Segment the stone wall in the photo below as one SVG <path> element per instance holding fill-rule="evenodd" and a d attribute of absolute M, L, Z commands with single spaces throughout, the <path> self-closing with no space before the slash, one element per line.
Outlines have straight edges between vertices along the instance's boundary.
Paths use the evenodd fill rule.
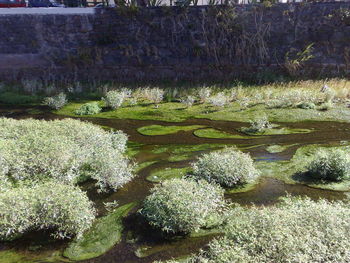
<path fill-rule="evenodd" d="M 297 75 L 322 76 L 336 76 L 349 74 L 350 52 L 350 3 L 335 2 L 329 3 L 280 4 L 271 6 L 255 5 L 237 6 L 233 8 L 223 7 L 159 7 L 143 9 L 131 8 L 109 9 L 96 9 L 95 14 L 34 14 L 0 15 L 0 80 L 23 82 L 33 80 L 67 82 L 78 81 L 89 82 L 108 81 L 131 82 L 145 82 L 171 80 L 215 80 L 220 81 L 236 77 L 258 74 L 265 74 L 269 71 L 285 71 Z"/>

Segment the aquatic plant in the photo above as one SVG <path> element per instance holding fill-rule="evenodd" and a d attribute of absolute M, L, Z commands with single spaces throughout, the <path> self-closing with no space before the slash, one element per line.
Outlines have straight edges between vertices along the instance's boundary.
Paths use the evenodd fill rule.
<path fill-rule="evenodd" d="M 193 263 L 221 263 L 234 262 L 239 263 L 274 262 L 348 262 L 350 251 L 350 238 L 348 234 L 350 227 L 350 209 L 348 203 L 338 202 L 330 202 L 325 200 L 313 201 L 308 198 L 297 198 L 285 197 L 276 206 L 244 208 L 238 206 L 231 210 L 232 215 L 225 228 L 225 235 L 210 242 L 206 249 L 187 260 L 180 262 Z M 173 260 L 169 262 L 175 263 L 180 261 Z"/>
<path fill-rule="evenodd" d="M 225 187 L 234 187 L 238 185 L 242 185 L 247 183 L 251 183 L 255 181 L 259 174 L 258 170 L 254 166 L 253 161 L 249 154 L 240 151 L 234 148 L 226 148 L 219 151 L 215 151 L 207 154 L 203 154 L 196 162 L 192 164 L 193 170 L 193 177 L 199 179 L 203 179 L 211 183 L 217 183 Z"/>
<path fill-rule="evenodd" d="M 345 151 L 341 149 L 319 149 L 314 155 L 312 160 L 307 167 L 308 174 L 314 179 L 330 181 L 340 181 L 350 179 L 350 155 Z"/>
<path fill-rule="evenodd" d="M 198 230 L 203 227 L 210 227 L 221 223 L 223 214 L 227 205 L 224 199 L 224 190 L 215 184 L 210 184 L 203 180 L 197 181 L 186 179 L 172 179 L 155 186 L 151 191 L 151 193 L 144 201 L 143 206 L 140 212 L 151 225 L 161 229 L 165 232 L 178 233 L 189 233 Z"/>
<path fill-rule="evenodd" d="M 92 224 L 95 217 L 95 210 L 92 203 L 88 198 L 86 194 L 77 187 L 70 185 L 66 185 L 56 181 L 49 181 L 44 183 L 35 184 L 8 189 L 0 192 L 0 240 L 10 240 L 17 237 L 26 232 L 35 230 L 46 229 L 53 230 L 53 236 L 56 238 L 63 238 L 70 237 L 75 235 L 79 238 Z"/>
<path fill-rule="evenodd" d="M 46 105 L 51 108 L 57 110 L 61 108 L 66 105 L 68 101 L 65 93 L 62 92 L 58 94 L 58 95 L 50 97 L 46 97 L 43 102 L 44 105 Z"/>
<path fill-rule="evenodd" d="M 80 115 L 93 115 L 98 113 L 101 112 L 101 108 L 96 101 L 91 103 L 86 103 L 80 106 L 80 108 L 75 111 L 75 114 Z"/>
<path fill-rule="evenodd" d="M 200 98 L 200 102 L 203 103 L 207 102 L 210 97 L 211 93 L 211 88 L 207 87 L 203 87 L 198 90 L 198 97 Z"/>
<path fill-rule="evenodd" d="M 29 120 L 16 120 L 4 118 L 0 118 L 0 155 L 2 159 L 3 166 L 6 167 L 5 176 L 15 182 L 39 180 L 46 178 L 50 178 L 57 179 L 62 182 L 73 183 L 80 181 L 84 178 L 92 178 L 96 180 L 96 184 L 102 191 L 111 188 L 115 190 L 122 186 L 133 178 L 132 168 L 124 154 L 127 139 L 126 135 L 121 132 L 108 132 L 99 127 L 89 123 L 76 120 L 69 119 L 50 121 L 27 119 Z"/>
<path fill-rule="evenodd" d="M 111 108 L 114 110 L 120 107 L 124 101 L 126 97 L 126 93 L 121 91 L 111 90 L 113 91 L 108 91 L 104 97 L 101 99 L 105 102 L 106 106 Z"/>

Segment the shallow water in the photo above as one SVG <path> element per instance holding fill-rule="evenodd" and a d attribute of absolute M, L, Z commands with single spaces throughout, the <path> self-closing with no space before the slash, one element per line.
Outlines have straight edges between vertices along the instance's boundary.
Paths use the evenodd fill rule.
<path fill-rule="evenodd" d="M 311 144 L 338 145 L 350 140 L 350 123 L 322 122 L 280 123 L 282 127 L 310 129 L 310 133 L 262 136 L 258 138 L 240 139 L 214 139 L 200 138 L 193 135 L 193 131 L 181 131 L 175 134 L 155 136 L 146 136 L 138 133 L 137 129 L 141 127 L 155 124 L 162 125 L 201 125 L 234 134 L 240 134 L 237 129 L 248 124 L 244 123 L 224 121 L 213 121 L 205 119 L 193 119 L 178 123 L 155 121 L 125 120 L 113 119 L 84 118 L 82 119 L 103 126 L 121 130 L 128 134 L 130 141 L 142 144 L 140 151 L 133 157 L 137 163 L 154 161 L 155 163 L 139 171 L 137 177 L 117 192 L 106 194 L 98 194 L 92 182 L 86 183 L 82 186 L 88 193 L 89 197 L 94 201 L 101 214 L 105 212 L 103 208 L 103 202 L 117 200 L 120 205 L 135 201 L 142 201 L 148 193 L 153 184 L 147 181 L 146 177 L 153 171 L 170 167 L 175 168 L 188 166 L 199 154 L 210 150 L 206 149 L 200 151 L 188 152 L 188 159 L 177 162 L 169 162 L 168 158 L 173 154 L 169 150 L 161 153 L 154 153 L 157 148 L 166 146 L 173 149 L 180 149 L 185 146 L 209 144 L 216 144 L 235 145 L 252 155 L 257 161 L 262 160 L 267 161 L 288 160 L 300 146 Z M 141 223 L 137 217 L 131 215 L 125 221 L 126 228 L 123 241 L 101 257 L 85 261 L 90 263 L 145 262 L 152 262 L 156 260 L 187 255 L 196 251 L 207 243 L 213 236 L 167 240 L 163 238 L 160 234 Z M 287 194 L 308 196 L 314 199 L 325 198 L 332 200 L 339 200 L 346 197 L 346 193 L 311 188 L 304 185 L 295 184 L 291 185 L 270 177 L 264 173 L 258 184 L 253 190 L 243 193 L 230 194 L 226 197 L 243 205 L 270 205 L 277 202 L 278 198 Z M 59 250 L 68 243 L 48 240 L 42 241 L 48 237 L 44 235 L 40 242 L 45 244 L 39 250 L 31 252 L 29 248 L 40 241 L 32 241 L 31 237 L 7 244 L 0 244 L 0 251 L 12 247 L 20 249 L 20 253 L 30 260 L 38 256 L 39 258 L 36 262 L 45 262 L 48 253 Z M 29 107 L 13 108 L 6 106 L 0 106 L 0 116 L 19 118 L 55 119 L 64 117 L 48 113 L 44 107 Z M 150 247 L 153 253 L 149 257 L 140 258 L 136 256 L 135 251 L 140 246 Z M 293 145 L 281 153 L 269 153 L 265 148 L 271 145 Z M 127 240 L 126 236 L 131 236 L 134 241 Z M 53 262 L 64 262 L 57 259 Z M 39 260 L 42 254 L 43 260 Z"/>

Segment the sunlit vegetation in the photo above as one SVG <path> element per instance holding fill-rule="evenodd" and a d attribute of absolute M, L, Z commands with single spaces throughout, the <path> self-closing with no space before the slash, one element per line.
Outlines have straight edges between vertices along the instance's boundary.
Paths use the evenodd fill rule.
<path fill-rule="evenodd" d="M 213 227 L 223 222 L 222 214 L 226 211 L 227 205 L 224 199 L 224 191 L 219 186 L 207 183 L 206 181 L 196 181 L 185 179 L 174 179 L 165 181 L 161 184 L 157 185 L 151 190 L 151 194 L 144 200 L 143 206 L 140 212 L 152 226 L 160 229 L 165 232 L 176 233 L 188 233 L 197 231 L 201 228 L 206 227 Z"/>
<path fill-rule="evenodd" d="M 193 168 L 193 177 L 200 179 L 203 179 L 211 183 L 217 183 L 224 187 L 232 188 L 238 186 L 246 184 L 252 183 L 256 180 L 259 175 L 258 170 L 254 166 L 253 160 L 249 155 L 238 150 L 234 148 L 226 148 L 220 151 L 215 151 L 207 154 L 203 154 L 192 166 Z"/>

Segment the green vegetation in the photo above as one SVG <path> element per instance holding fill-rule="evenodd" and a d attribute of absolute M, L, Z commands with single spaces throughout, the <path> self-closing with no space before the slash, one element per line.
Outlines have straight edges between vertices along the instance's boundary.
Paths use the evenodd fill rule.
<path fill-rule="evenodd" d="M 160 146 L 154 149 L 152 152 L 158 154 L 166 152 L 170 154 L 175 154 L 175 155 L 187 153 L 191 153 L 209 150 L 215 149 L 222 148 L 226 146 L 225 144 L 196 144 L 194 145 L 170 145 Z"/>
<path fill-rule="evenodd" d="M 126 97 L 126 95 L 123 91 L 119 91 L 111 90 L 113 91 L 108 91 L 105 96 L 105 97 L 102 98 L 105 103 L 106 107 L 108 107 L 114 110 L 120 107 L 124 101 Z"/>
<path fill-rule="evenodd" d="M 58 93 L 60 94 L 50 97 L 46 97 L 43 102 L 44 105 L 46 105 L 51 108 L 55 110 L 61 109 L 61 108 L 68 103 L 66 94 L 62 93 Z"/>
<path fill-rule="evenodd" d="M 50 229 L 55 231 L 52 235 L 56 238 L 64 238 L 76 235 L 79 239 L 85 231 L 91 226 L 95 216 L 95 211 L 92 204 L 88 199 L 85 193 L 77 187 L 71 185 L 67 185 L 57 182 L 52 181 L 31 186 L 23 186 L 5 190 L 0 193 L 0 227 L 0 240 L 10 240 L 17 237 L 26 232 L 41 229 Z"/>
<path fill-rule="evenodd" d="M 91 102 L 93 103 L 87 103 L 83 104 L 80 108 L 75 111 L 75 114 L 78 115 L 92 115 L 97 114 L 102 111 L 101 110 L 100 106 L 95 102 Z"/>
<path fill-rule="evenodd" d="M 294 145 L 271 145 L 267 147 L 266 146 L 266 151 L 270 153 L 279 153 L 284 151 L 290 147 L 295 145 L 297 144 L 292 144 Z"/>
<path fill-rule="evenodd" d="M 11 92 L 7 91 L 9 92 L 1 92 L 0 95 L 0 103 L 7 104 L 15 105 L 30 104 L 37 104 L 41 102 L 42 98 L 39 96 L 27 95 Z"/>
<path fill-rule="evenodd" d="M 153 136 L 156 135 L 163 135 L 172 134 L 176 133 L 180 131 L 189 131 L 197 129 L 204 127 L 200 125 L 182 126 L 169 126 L 155 125 L 151 125 L 149 126 L 145 126 L 137 129 L 137 130 L 140 134 Z"/>
<path fill-rule="evenodd" d="M 307 167 L 307 173 L 313 178 L 317 180 L 321 180 L 337 182 L 346 180 L 350 180 L 350 156 L 348 152 L 346 152 L 342 149 L 330 149 L 326 150 L 324 149 L 320 149 L 314 154 L 313 159 Z"/>
<path fill-rule="evenodd" d="M 249 154 L 244 153 L 234 148 L 226 148 L 222 150 L 205 154 L 204 154 L 199 158 L 197 162 L 192 165 L 193 169 L 193 176 L 198 179 L 203 179 L 211 183 L 217 183 L 224 187 L 232 188 L 246 184 L 250 184 L 254 182 L 259 175 L 259 173 L 254 166 L 253 161 Z"/>
<path fill-rule="evenodd" d="M 105 253 L 114 246 L 121 241 L 121 237 L 123 229 L 122 219 L 126 216 L 135 205 L 135 203 L 130 203 L 116 209 L 108 214 L 108 215 L 98 219 L 96 221 L 91 229 L 84 233 L 81 239 L 74 240 L 64 252 L 63 255 L 68 258 L 72 260 L 84 260 L 97 257 Z"/>
<path fill-rule="evenodd" d="M 240 134 L 231 134 L 226 132 L 220 131 L 216 129 L 211 128 L 207 128 L 205 129 L 199 129 L 194 131 L 194 135 L 201 138 L 205 138 L 224 139 L 246 139 L 251 138 L 251 137 L 239 135 Z"/>
<path fill-rule="evenodd" d="M 125 98 L 127 105 L 138 103 L 130 107 L 125 107 L 121 106 L 117 110 L 102 112 L 95 117 L 106 118 L 133 119 L 146 120 L 158 120 L 174 122 L 178 122 L 193 118 L 205 118 L 213 120 L 222 120 L 246 122 L 248 119 L 253 120 L 262 115 L 266 115 L 267 119 L 272 122 L 293 122 L 313 120 L 316 121 L 347 121 L 350 117 L 350 112 L 346 106 L 346 101 L 349 95 L 349 82 L 346 80 L 330 80 L 326 83 L 332 88 L 331 91 L 324 92 L 320 90 L 324 83 L 320 81 L 305 81 L 259 86 L 238 86 L 223 90 L 208 87 L 203 89 L 203 92 L 198 92 L 197 99 L 203 103 L 198 104 L 194 104 L 190 107 L 184 108 L 181 102 L 181 97 L 185 97 L 194 93 L 191 89 L 187 89 L 187 96 L 185 91 L 180 92 L 176 92 L 176 87 L 172 93 L 172 98 L 166 102 L 162 102 L 164 96 L 164 91 L 156 88 L 155 89 L 145 88 L 135 91 L 130 98 Z M 75 116 L 75 110 L 81 106 L 81 103 L 71 103 L 55 113 L 70 116 Z M 327 107 L 327 110 L 318 110 L 318 107 L 322 108 L 325 103 L 332 104 L 333 101 L 333 107 Z M 316 104 L 316 108 L 306 106 Z"/>
<path fill-rule="evenodd" d="M 0 155 L 2 159 L 0 170 L 4 171 L 4 176 L 15 183 L 22 181 L 38 181 L 48 178 L 57 179 L 66 182 L 74 183 L 79 182 L 81 177 L 86 178 L 92 178 L 97 180 L 97 184 L 102 191 L 111 188 L 115 190 L 133 178 L 132 172 L 132 168 L 124 154 L 127 138 L 122 132 L 109 132 L 105 131 L 99 127 L 86 122 L 69 119 L 51 121 L 35 120 L 30 119 L 26 120 L 17 120 L 0 118 Z"/>
<path fill-rule="evenodd" d="M 188 263 L 202 262 L 213 263 L 240 262 L 244 263 L 267 262 L 347 262 L 350 251 L 350 239 L 348 234 L 350 210 L 347 203 L 337 202 L 329 202 L 324 200 L 314 201 L 307 198 L 294 198 L 286 197 L 277 206 L 247 208 L 239 207 L 232 209 L 230 218 L 225 228 L 225 236 L 210 242 L 208 248 L 187 260 Z"/>
<path fill-rule="evenodd" d="M 157 183 L 166 180 L 176 178 L 181 178 L 187 174 L 192 170 L 190 167 L 187 167 L 183 168 L 167 168 L 163 170 L 161 170 L 153 171 L 147 178 L 148 181 Z"/>
<path fill-rule="evenodd" d="M 265 162 L 261 161 L 256 163 L 257 168 L 261 171 L 261 174 L 279 179 L 291 184 L 300 183 L 316 188 L 333 190 L 336 191 L 350 191 L 350 180 L 346 180 L 335 182 L 318 179 L 308 173 L 308 168 L 315 159 L 315 154 L 319 151 L 327 148 L 315 145 L 311 145 L 309 146 L 304 146 L 299 148 L 291 159 L 290 161 Z M 346 145 L 341 147 L 333 147 L 334 149 L 338 149 L 346 153 L 349 149 Z"/>
<path fill-rule="evenodd" d="M 224 191 L 218 186 L 209 184 L 205 181 L 196 181 L 185 179 L 174 179 L 165 181 L 161 184 L 157 185 L 151 190 L 151 194 L 144 200 L 143 207 L 140 212 L 148 221 L 152 225 L 166 232 L 179 233 L 189 233 L 197 231 L 201 228 L 206 227 L 212 227 L 222 222 L 222 216 L 226 209 L 226 203 L 224 199 Z"/>

